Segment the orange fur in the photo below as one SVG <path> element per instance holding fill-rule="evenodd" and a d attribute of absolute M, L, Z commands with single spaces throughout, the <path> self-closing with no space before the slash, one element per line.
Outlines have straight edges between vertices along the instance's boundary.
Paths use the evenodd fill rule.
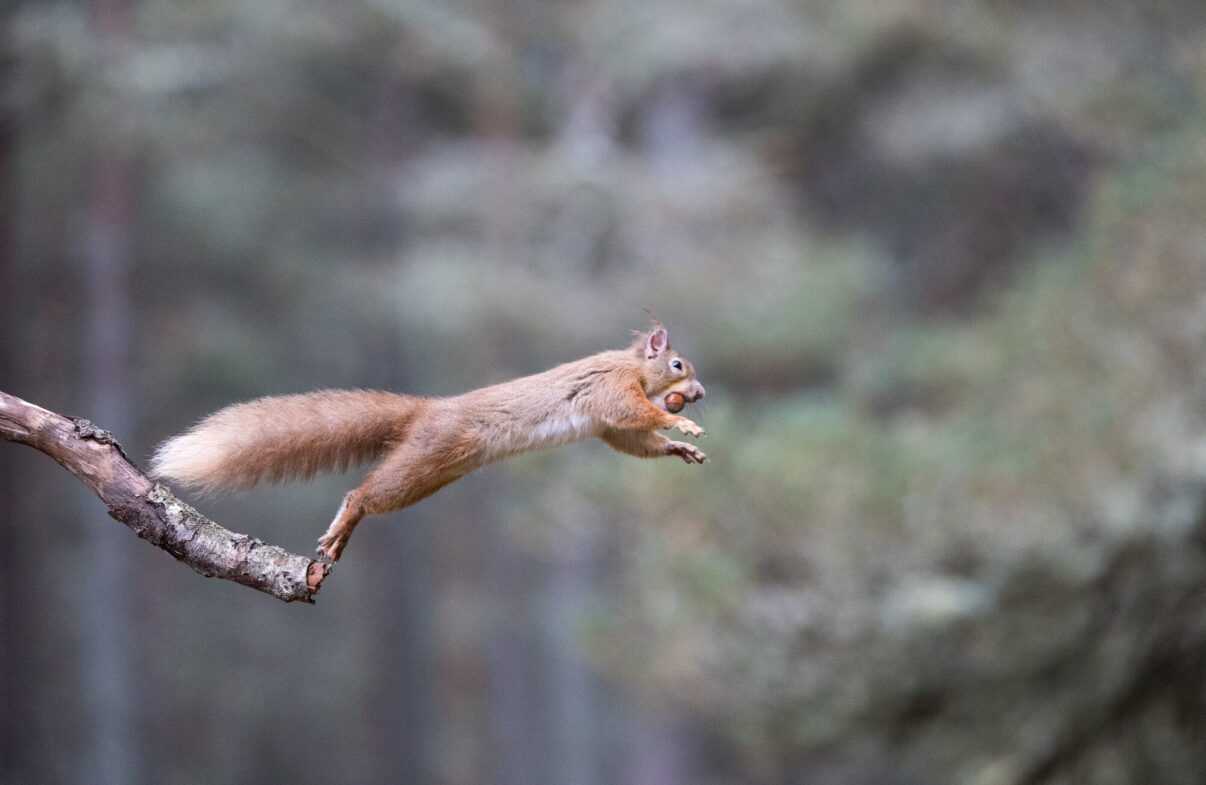
<path fill-rule="evenodd" d="M 691 420 L 665 411 L 665 396 L 675 391 L 691 402 L 705 395 L 689 363 L 669 347 L 665 328 L 655 319 L 652 331 L 640 335 L 629 349 L 604 352 L 539 373 L 448 398 L 427 398 L 372 391 L 322 391 L 306 394 L 263 398 L 225 408 L 160 446 L 152 462 L 153 473 L 206 491 L 251 486 L 262 479 L 272 482 L 309 477 L 319 471 L 338 470 L 381 457 L 362 485 L 348 493 L 335 519 L 319 542 L 319 555 L 336 561 L 361 517 L 407 507 L 478 467 L 524 451 L 554 447 L 597 436 L 617 450 L 640 457 L 679 456 L 689 463 L 702 463 L 708 458 L 691 444 L 669 440 L 655 430 L 675 428 L 695 437 L 704 432 Z"/>
<path fill-rule="evenodd" d="M 307 479 L 321 471 L 342 470 L 378 456 L 392 443 L 404 438 L 407 427 L 427 404 L 425 399 L 383 392 L 327 390 L 301 395 L 267 397 L 228 407 L 210 416 L 186 432 L 160 445 L 153 459 L 151 473 L 211 492 L 232 488 L 251 488 L 261 479 L 274 483 L 295 478 Z"/>

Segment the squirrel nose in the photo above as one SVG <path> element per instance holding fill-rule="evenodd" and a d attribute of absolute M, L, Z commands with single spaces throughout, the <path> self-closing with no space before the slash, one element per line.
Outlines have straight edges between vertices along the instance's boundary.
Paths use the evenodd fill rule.
<path fill-rule="evenodd" d="M 703 386 L 697 382 L 696 383 L 695 395 L 694 400 L 697 401 L 703 399 L 705 396 L 705 390 Z"/>

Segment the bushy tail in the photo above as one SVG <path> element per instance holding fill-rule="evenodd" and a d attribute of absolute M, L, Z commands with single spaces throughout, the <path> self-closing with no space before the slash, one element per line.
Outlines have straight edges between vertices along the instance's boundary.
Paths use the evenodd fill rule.
<path fill-rule="evenodd" d="M 192 428 L 160 445 L 152 460 L 152 474 L 209 492 L 254 486 L 261 479 L 271 482 L 310 477 L 320 471 L 342 470 L 380 455 L 388 446 L 402 439 L 425 399 L 374 391 L 329 390 L 299 395 L 267 397 L 227 407 L 207 417 Z"/>

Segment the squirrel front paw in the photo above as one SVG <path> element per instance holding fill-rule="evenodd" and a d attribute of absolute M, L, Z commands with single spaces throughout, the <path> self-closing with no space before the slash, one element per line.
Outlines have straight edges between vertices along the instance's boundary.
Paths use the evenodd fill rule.
<path fill-rule="evenodd" d="M 666 446 L 667 454 L 680 456 L 686 463 L 690 464 L 694 463 L 701 464 L 709 461 L 707 455 L 693 445 L 685 442 L 671 441 Z"/>
<path fill-rule="evenodd" d="M 672 427 L 675 427 L 683 433 L 690 436 L 698 437 L 706 435 L 706 432 L 698 425 L 689 419 L 682 417 L 678 417 Z"/>

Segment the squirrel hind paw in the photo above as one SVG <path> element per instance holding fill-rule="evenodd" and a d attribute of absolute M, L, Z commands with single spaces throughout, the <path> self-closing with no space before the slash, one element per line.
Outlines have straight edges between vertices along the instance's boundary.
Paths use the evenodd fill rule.
<path fill-rule="evenodd" d="M 319 538 L 316 553 L 320 560 L 327 561 L 333 564 L 339 560 L 343 549 L 346 545 L 347 541 L 336 534 L 328 533 Z"/>

